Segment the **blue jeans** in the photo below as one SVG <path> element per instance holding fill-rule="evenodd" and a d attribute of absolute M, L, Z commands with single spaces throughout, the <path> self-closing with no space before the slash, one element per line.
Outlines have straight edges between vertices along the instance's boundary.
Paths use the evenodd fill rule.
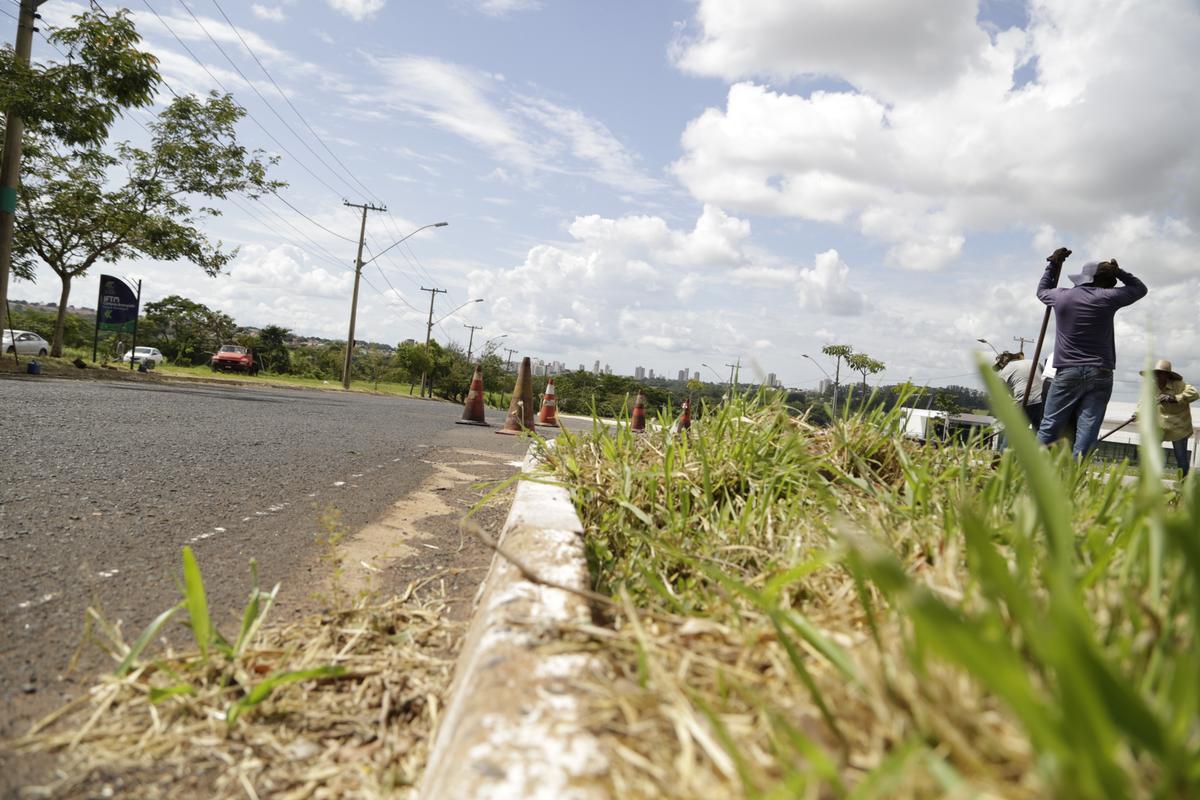
<path fill-rule="evenodd" d="M 1188 475 L 1190 466 L 1189 461 L 1189 445 L 1191 441 L 1190 437 L 1186 436 L 1172 442 L 1176 461 L 1182 471 L 1184 478 Z"/>
<path fill-rule="evenodd" d="M 1038 431 L 1043 415 L 1044 404 L 1041 402 L 1035 404 L 1023 405 L 1022 408 L 1035 433 Z M 1008 447 L 1008 439 L 1006 431 L 1000 431 L 998 439 L 997 450 L 1003 452 Z"/>
<path fill-rule="evenodd" d="M 1112 371 L 1095 367 L 1064 367 L 1058 369 L 1051 385 L 1049 396 L 1045 397 L 1042 422 L 1038 432 L 1038 440 L 1046 446 L 1057 440 L 1062 432 L 1063 427 L 1075 417 L 1075 438 L 1073 453 L 1080 458 L 1086 455 L 1095 447 L 1113 387 Z"/>

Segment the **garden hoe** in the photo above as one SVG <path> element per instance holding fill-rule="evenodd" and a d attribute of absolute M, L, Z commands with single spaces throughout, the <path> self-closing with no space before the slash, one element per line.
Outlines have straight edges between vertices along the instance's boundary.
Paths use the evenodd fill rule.
<path fill-rule="evenodd" d="M 1035 377 L 1046 334 L 1052 311 L 1051 307 L 1047 305 L 1033 356 L 1030 371 L 1025 391 L 1023 404 L 1028 405 L 1030 394 Z M 1057 286 L 1063 263 L 1073 252 L 1066 248 L 1060 248 L 1046 259 L 1057 267 L 1054 276 L 1054 285 Z"/>

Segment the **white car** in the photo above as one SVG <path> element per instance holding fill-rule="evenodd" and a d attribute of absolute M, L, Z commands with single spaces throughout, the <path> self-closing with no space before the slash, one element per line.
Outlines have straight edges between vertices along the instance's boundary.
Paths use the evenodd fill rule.
<path fill-rule="evenodd" d="M 27 331 L 4 329 L 0 341 L 0 349 L 5 353 L 12 353 L 45 356 L 49 354 L 50 343 L 36 333 Z"/>
<path fill-rule="evenodd" d="M 132 363 L 137 364 L 145 363 L 148 368 L 158 367 L 165 360 L 163 355 L 157 348 L 140 346 L 132 350 L 126 352 L 122 357 L 121 362 L 125 364 L 129 364 L 132 358 Z"/>

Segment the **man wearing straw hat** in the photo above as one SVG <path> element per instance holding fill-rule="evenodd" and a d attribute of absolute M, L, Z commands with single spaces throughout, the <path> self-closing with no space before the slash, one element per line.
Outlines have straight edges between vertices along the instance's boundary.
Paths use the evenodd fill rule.
<path fill-rule="evenodd" d="M 1047 446 L 1058 439 L 1062 428 L 1076 415 L 1073 452 L 1078 459 L 1086 456 L 1095 446 L 1112 391 L 1115 362 L 1114 316 L 1118 310 L 1141 299 L 1148 291 L 1144 283 L 1119 267 L 1115 259 L 1099 263 L 1087 262 L 1078 274 L 1069 276 L 1074 286 L 1055 289 L 1061 268 L 1071 251 L 1061 248 L 1050 257 L 1037 291 L 1038 298 L 1054 312 L 1056 328 L 1054 351 L 1055 377 L 1048 396 L 1044 398 L 1043 419 L 1038 431 L 1038 440 Z"/>
<path fill-rule="evenodd" d="M 1158 360 L 1153 371 L 1157 386 L 1156 408 L 1164 442 L 1171 442 L 1177 463 L 1185 478 L 1190 470 L 1188 444 L 1194 433 L 1190 404 L 1200 398 L 1200 394 L 1195 387 L 1184 382 L 1181 375 L 1173 370 L 1169 360 Z"/>

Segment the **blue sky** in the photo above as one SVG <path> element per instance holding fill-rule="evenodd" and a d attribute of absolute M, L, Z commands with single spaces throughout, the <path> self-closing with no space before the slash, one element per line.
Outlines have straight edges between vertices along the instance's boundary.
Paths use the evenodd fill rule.
<path fill-rule="evenodd" d="M 178 292 L 232 314 L 243 325 L 283 324 L 300 333 L 344 338 L 357 220 L 342 200 L 384 202 L 390 212 L 367 217 L 372 254 L 419 225 L 445 220 L 450 226 L 423 232 L 366 268 L 356 336 L 389 342 L 423 337 L 429 285 L 438 285 L 436 338 L 466 343 L 468 323 L 524 353 L 577 365 L 598 359 L 627 374 L 637 365 L 669 373 L 738 359 L 791 385 L 813 386 L 822 374 L 802 356 L 832 342 L 848 343 L 887 362 L 885 381 L 969 382 L 976 337 L 1007 349 L 1013 336 L 1034 336 L 1043 310 L 1032 295 L 1045 255 L 1062 243 L 1076 250 L 1075 260 L 1114 257 L 1152 286 L 1149 298 L 1120 316 L 1123 392 L 1129 389 L 1148 350 L 1199 376 L 1196 273 L 1200 110 L 1195 95 L 1200 15 L 1194 2 L 955 0 L 796 2 L 725 0 L 584 3 L 549 0 L 450 0 L 438 4 L 386 0 L 147 0 L 129 6 L 172 88 L 206 92 L 218 79 L 254 116 L 240 127 L 244 142 L 281 155 L 282 198 L 232 204 L 210 226 L 214 235 L 243 249 L 225 276 L 209 280 L 191 265 L 129 262 L 114 271 L 144 277 L 149 300 Z M 13 297 L 55 300 L 58 280 L 45 269 L 35 285 L 17 283 Z M 42 8 L 48 23 L 62 23 L 80 5 L 54 0 Z M 99 271 L 77 283 L 73 303 L 93 304 Z M 304 119 L 293 112 L 237 37 L 239 32 Z M 143 130 L 129 121 L 117 133 L 138 142 Z M 39 39 L 33 57 L 58 57 Z"/>

